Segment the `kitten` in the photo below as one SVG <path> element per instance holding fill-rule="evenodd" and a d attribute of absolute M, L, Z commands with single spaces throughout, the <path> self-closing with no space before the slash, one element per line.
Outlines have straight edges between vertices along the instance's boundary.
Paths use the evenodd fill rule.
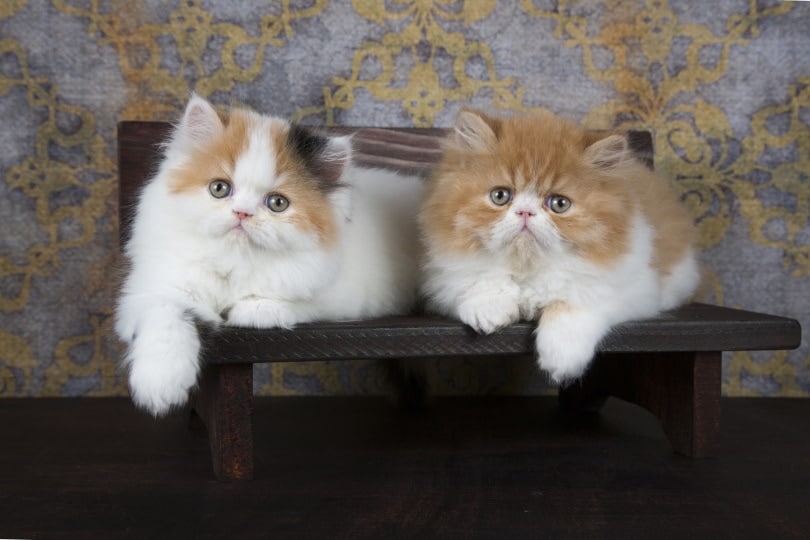
<path fill-rule="evenodd" d="M 352 167 L 350 138 L 322 138 L 284 120 L 238 109 L 220 114 L 203 98 L 193 96 L 164 150 L 164 158 L 155 177 L 142 189 L 130 238 L 124 251 L 131 264 L 117 307 L 115 331 L 129 347 L 123 362 L 129 370 L 129 384 L 134 402 L 157 416 L 185 403 L 198 377 L 200 344 L 196 323 L 290 328 L 299 323 L 317 320 L 356 319 L 409 312 L 415 300 L 417 271 L 414 256 L 406 247 L 416 240 L 416 217 L 422 189 L 422 180 L 386 171 Z"/>
<path fill-rule="evenodd" d="M 695 233 L 692 220 L 666 182 L 631 157 L 626 138 L 618 134 L 596 136 L 547 112 L 512 118 L 494 118 L 473 110 L 463 110 L 445 142 L 443 158 L 430 181 L 420 219 L 426 251 L 422 289 L 431 310 L 457 318 L 484 335 L 522 319 L 539 319 L 536 337 L 537 363 L 556 383 L 565 384 L 583 375 L 599 343 L 612 326 L 624 321 L 651 316 L 686 302 L 698 287 L 699 273 L 692 244 Z"/>

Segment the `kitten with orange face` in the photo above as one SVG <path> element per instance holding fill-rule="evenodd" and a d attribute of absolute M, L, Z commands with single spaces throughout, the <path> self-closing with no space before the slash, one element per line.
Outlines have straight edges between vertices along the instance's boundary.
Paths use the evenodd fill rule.
<path fill-rule="evenodd" d="M 692 243 L 695 235 L 692 219 L 665 181 L 633 158 L 624 135 L 596 135 L 549 113 L 498 119 L 477 111 L 463 109 L 445 142 L 442 161 L 431 178 L 420 221 L 426 251 L 421 289 L 431 310 L 459 319 L 484 335 L 520 320 L 539 320 L 536 336 L 537 362 L 555 383 L 564 384 L 583 376 L 602 338 L 616 323 L 651 316 L 688 301 L 698 286 L 699 272 Z"/>

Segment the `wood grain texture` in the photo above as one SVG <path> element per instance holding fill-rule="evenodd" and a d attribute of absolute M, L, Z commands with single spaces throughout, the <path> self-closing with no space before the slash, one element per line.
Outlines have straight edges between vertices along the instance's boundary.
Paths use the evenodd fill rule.
<path fill-rule="evenodd" d="M 119 123 L 117 136 L 118 152 L 119 194 L 119 234 L 120 244 L 124 244 L 128 237 L 137 202 L 138 195 L 142 187 L 156 172 L 161 158 L 160 145 L 169 135 L 171 128 L 170 123 L 158 122 L 127 121 Z"/>
<path fill-rule="evenodd" d="M 253 476 L 253 440 L 252 429 L 253 405 L 252 364 L 228 364 L 204 366 L 196 394 L 192 399 L 194 409 L 208 430 L 209 445 L 214 474 L 219 480 L 251 480 Z"/>
<path fill-rule="evenodd" d="M 720 352 L 668 352 L 625 354 L 605 354 L 598 356 L 584 378 L 559 392 L 560 406 L 569 411 L 591 413 L 598 411 L 611 395 L 642 406 L 657 417 L 675 452 L 696 459 L 717 456 L 720 421 L 721 376 L 722 358 Z"/>
<path fill-rule="evenodd" d="M 114 539 L 252 539 L 256 538 L 345 539 L 530 539 L 806 539 L 810 526 L 810 399 L 722 398 L 721 459 L 689 460 L 672 453 L 661 427 L 644 409 L 611 398 L 598 416 L 561 415 L 553 398 L 440 398 L 420 414 L 404 414 L 382 398 L 256 398 L 254 482 L 213 482 L 205 433 L 185 429 L 186 416 L 178 412 L 158 422 L 123 399 L 0 399 L 0 471 L 0 537 L 9 538 L 105 540 Z"/>
<path fill-rule="evenodd" d="M 406 358 L 445 356 L 484 356 L 530 354 L 534 352 L 533 335 L 536 325 L 530 322 L 517 323 L 488 336 L 478 335 L 466 325 L 454 320 L 421 316 L 411 316 L 361 321 L 319 323 L 301 325 L 294 330 L 272 329 L 261 330 L 227 327 L 212 332 L 203 328 L 206 344 L 206 359 L 210 362 L 248 362 L 305 361 L 331 359 Z M 801 342 L 801 327 L 794 319 L 697 303 L 652 318 L 618 325 L 599 345 L 599 352 L 719 351 L 796 348 Z"/>

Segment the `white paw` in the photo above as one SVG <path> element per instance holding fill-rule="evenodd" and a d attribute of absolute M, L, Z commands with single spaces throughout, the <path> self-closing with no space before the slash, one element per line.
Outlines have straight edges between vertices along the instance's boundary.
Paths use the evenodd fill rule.
<path fill-rule="evenodd" d="M 572 311 L 553 315 L 541 316 L 536 338 L 537 360 L 540 368 L 548 373 L 551 379 L 558 384 L 565 384 L 582 377 L 594 356 L 598 343 L 608 330 L 606 323 L 592 313 Z"/>
<path fill-rule="evenodd" d="M 129 380 L 130 391 L 134 403 L 139 407 L 145 409 L 156 417 L 167 414 L 174 408 L 183 406 L 188 400 L 189 391 L 195 386 L 197 377 L 197 368 L 186 363 L 180 363 L 168 358 L 161 362 L 152 362 L 148 364 L 141 362 L 133 362 L 130 369 Z"/>
<path fill-rule="evenodd" d="M 588 343 L 587 340 L 579 339 L 570 340 L 563 337 L 541 329 L 537 335 L 536 343 L 538 356 L 538 364 L 541 369 L 547 372 L 555 384 L 565 384 L 581 377 L 584 373 L 594 355 L 595 343 Z"/>
<path fill-rule="evenodd" d="M 186 317 L 180 309 L 173 306 L 164 306 L 152 310 L 142 320 L 135 338 L 130 347 L 127 357 L 130 390 L 133 401 L 140 407 L 145 409 L 156 416 L 164 415 L 173 408 L 185 405 L 190 390 L 195 386 L 198 373 L 200 344 L 194 321 Z"/>
<path fill-rule="evenodd" d="M 520 315 L 518 303 L 509 297 L 499 296 L 476 296 L 465 300 L 459 306 L 458 315 L 462 322 L 470 326 L 480 334 L 489 334 L 499 329 L 509 325 L 519 320 Z"/>
<path fill-rule="evenodd" d="M 284 303 L 263 299 L 249 299 L 239 301 L 232 306 L 226 317 L 226 325 L 254 328 L 292 328 L 298 321 L 290 306 Z"/>

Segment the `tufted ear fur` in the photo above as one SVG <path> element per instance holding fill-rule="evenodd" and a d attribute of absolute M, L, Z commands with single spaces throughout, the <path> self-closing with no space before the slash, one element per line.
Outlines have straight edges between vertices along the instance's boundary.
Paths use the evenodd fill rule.
<path fill-rule="evenodd" d="M 493 149 L 497 140 L 497 136 L 494 129 L 496 120 L 487 117 L 484 113 L 470 109 L 462 109 L 458 115 L 454 126 L 453 139 L 457 146 L 465 150 L 469 150 L 477 152 L 483 152 Z"/>
<path fill-rule="evenodd" d="M 345 170 L 350 164 L 352 157 L 352 151 L 351 136 L 344 136 L 340 137 L 328 137 L 326 147 L 321 156 L 321 161 L 328 170 L 325 174 L 330 181 L 337 182 Z"/>
<path fill-rule="evenodd" d="M 203 145 L 221 136 L 224 130 L 223 121 L 219 114 L 209 102 L 196 94 L 193 94 L 176 129 L 172 142 L 172 146 L 186 149 Z"/>
<path fill-rule="evenodd" d="M 589 164 L 598 169 L 612 169 L 632 158 L 626 137 L 618 134 L 607 136 L 596 141 L 586 148 L 584 152 L 584 158 Z"/>
<path fill-rule="evenodd" d="M 337 187 L 338 181 L 351 159 L 351 140 L 350 136 L 340 137 L 328 137 L 317 134 L 302 126 L 292 123 L 288 137 L 289 143 L 294 153 L 300 157 L 306 167 L 318 181 L 322 188 L 328 191 Z"/>

